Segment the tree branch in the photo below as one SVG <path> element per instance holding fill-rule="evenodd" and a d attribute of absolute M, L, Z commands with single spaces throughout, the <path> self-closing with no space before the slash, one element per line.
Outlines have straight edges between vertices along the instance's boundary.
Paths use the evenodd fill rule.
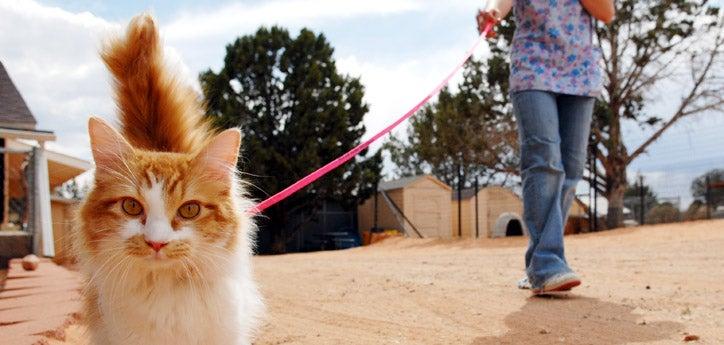
<path fill-rule="evenodd" d="M 708 57 L 708 60 L 698 77 L 694 80 L 694 84 L 688 95 L 682 101 L 675 114 L 661 127 L 628 156 L 624 163 L 627 165 L 641 154 L 667 130 L 681 118 L 687 116 L 697 113 L 693 110 L 700 109 L 704 109 L 700 111 L 712 108 L 712 104 L 690 110 L 686 110 L 699 96 L 699 89 L 706 80 L 713 65 L 719 53 L 719 49 L 724 43 L 720 31 L 715 40 L 715 45 Z M 721 99 L 715 104 L 722 104 Z"/>

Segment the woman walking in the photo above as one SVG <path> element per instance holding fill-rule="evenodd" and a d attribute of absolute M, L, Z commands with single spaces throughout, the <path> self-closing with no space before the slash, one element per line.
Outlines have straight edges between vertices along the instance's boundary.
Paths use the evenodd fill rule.
<path fill-rule="evenodd" d="M 516 29 L 511 47 L 510 77 L 509 81 L 512 103 L 518 126 L 521 151 L 521 174 L 523 186 L 524 218 L 530 237 L 525 259 L 527 277 L 519 282 L 519 288 L 530 288 L 536 294 L 566 291 L 581 284 L 581 280 L 567 264 L 564 253 L 563 230 L 566 218 L 584 169 L 594 102 L 601 89 L 601 72 L 598 65 L 599 55 L 592 45 L 594 18 L 609 23 L 614 17 L 614 0 L 492 0 L 477 15 L 479 32 L 490 23 L 495 24 L 513 10 L 516 24 Z"/>

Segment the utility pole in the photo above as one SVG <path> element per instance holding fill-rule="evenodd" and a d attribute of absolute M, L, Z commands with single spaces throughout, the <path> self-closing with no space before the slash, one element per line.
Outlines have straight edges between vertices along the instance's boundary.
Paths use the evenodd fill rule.
<path fill-rule="evenodd" d="M 641 174 L 639 177 L 639 185 L 640 207 L 640 225 L 644 225 L 645 223 L 645 195 L 644 188 L 643 177 Z"/>
<path fill-rule="evenodd" d="M 378 192 L 379 186 L 379 181 L 375 184 L 374 197 L 374 212 L 373 219 L 374 219 L 373 223 L 373 227 L 371 232 L 377 232 L 378 230 L 378 198 L 379 190 Z"/>
<path fill-rule="evenodd" d="M 705 191 L 706 213 L 706 217 L 707 219 L 711 219 L 711 206 L 712 202 L 711 201 L 711 181 L 710 176 L 706 176 L 705 179 L 706 188 Z"/>

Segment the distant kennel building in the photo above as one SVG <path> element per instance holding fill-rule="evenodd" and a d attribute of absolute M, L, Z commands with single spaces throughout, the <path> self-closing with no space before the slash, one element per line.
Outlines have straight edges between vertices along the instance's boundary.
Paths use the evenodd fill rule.
<path fill-rule="evenodd" d="M 459 202 L 457 191 L 452 191 L 452 197 L 451 210 L 452 214 L 451 221 L 452 236 L 466 238 L 500 237 L 529 235 L 522 219 L 523 211 L 523 204 L 521 198 L 508 188 L 496 186 L 479 189 L 477 201 L 477 229 L 475 224 L 476 218 L 476 201 L 474 189 L 463 189 Z M 458 217 L 458 203 L 460 204 L 462 214 Z M 461 227 L 458 226 L 458 218 L 461 219 Z"/>
<path fill-rule="evenodd" d="M 383 182 L 379 183 L 377 195 L 365 200 L 358 208 L 358 225 L 360 231 L 367 231 L 375 227 L 375 218 L 377 229 L 396 229 L 401 230 L 410 237 L 439 238 L 450 238 L 452 234 L 450 228 L 451 221 L 450 198 L 451 188 L 441 181 L 430 175 L 422 175 Z"/>

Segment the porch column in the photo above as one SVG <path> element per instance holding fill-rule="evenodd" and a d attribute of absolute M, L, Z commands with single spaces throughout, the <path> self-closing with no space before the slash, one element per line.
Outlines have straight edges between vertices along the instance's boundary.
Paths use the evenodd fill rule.
<path fill-rule="evenodd" d="M 0 146 L 3 150 L 1 154 L 0 162 L 2 165 L 2 184 L 0 187 L 2 190 L 2 195 L 3 199 L 2 206 L 2 223 L 0 227 L 4 228 L 7 227 L 9 221 L 8 217 L 9 211 L 9 181 L 8 183 L 9 175 L 9 168 L 8 170 L 9 162 L 9 155 L 6 149 L 6 138 L 0 138 Z"/>
<path fill-rule="evenodd" d="M 50 257 L 55 255 L 51 213 L 50 193 L 48 167 L 46 152 L 44 148 L 44 143 L 40 142 L 40 147 L 33 147 L 33 158 L 34 172 L 33 191 L 34 213 L 33 211 L 34 233 L 34 252 L 39 255 Z"/>

